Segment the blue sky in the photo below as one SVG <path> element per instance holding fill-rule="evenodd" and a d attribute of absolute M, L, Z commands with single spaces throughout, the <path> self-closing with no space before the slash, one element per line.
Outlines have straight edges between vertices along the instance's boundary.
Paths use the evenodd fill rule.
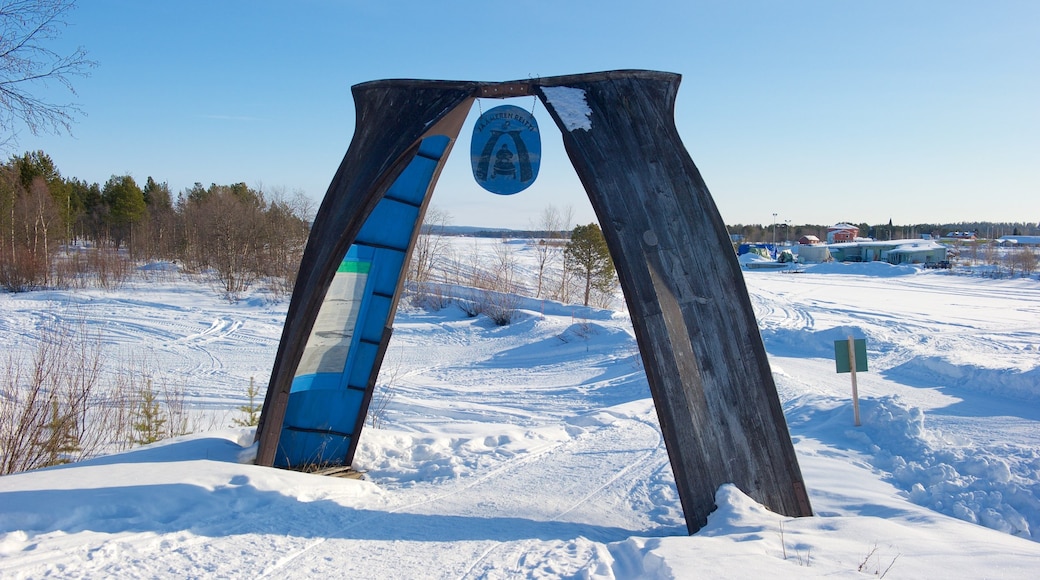
<path fill-rule="evenodd" d="M 51 155 L 64 175 L 102 183 L 115 173 L 166 181 L 176 193 L 194 184 L 243 182 L 268 189 L 302 190 L 318 204 L 349 144 L 355 121 L 350 86 L 383 77 L 494 81 L 629 68 L 664 70 L 684 75 L 676 107 L 677 128 L 728 224 L 779 222 L 828 224 L 840 221 L 909 223 L 977 220 L 1040 221 L 1040 1 L 793 0 L 789 1 L 544 1 L 510 2 L 199 1 L 81 0 L 55 49 L 83 46 L 98 64 L 89 78 L 74 80 L 79 95 L 55 97 L 77 102 L 88 115 L 74 124 L 72 137 L 19 135 L 18 151 L 41 149 Z M 558 132 L 540 103 L 533 107 L 543 133 L 543 163 L 538 182 L 520 194 L 506 198 L 482 191 L 473 181 L 467 155 L 475 107 L 434 193 L 433 204 L 451 214 L 453 224 L 522 228 L 534 225 L 546 204 L 573 207 L 577 224 L 594 220 L 591 207 L 563 152 Z M 532 98 L 504 101 L 531 109 Z M 484 111 L 503 102 L 482 100 Z"/>

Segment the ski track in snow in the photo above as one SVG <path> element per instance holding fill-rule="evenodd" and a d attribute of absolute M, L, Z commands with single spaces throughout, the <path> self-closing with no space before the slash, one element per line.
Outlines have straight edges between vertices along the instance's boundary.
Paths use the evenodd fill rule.
<path fill-rule="evenodd" d="M 578 530 L 591 542 L 611 543 L 635 535 L 659 535 L 681 533 L 682 522 L 663 525 L 650 520 L 640 509 L 651 503 L 647 500 L 632 506 L 633 489 L 655 481 L 659 485 L 671 484 L 657 478 L 668 461 L 659 433 L 653 424 L 629 418 L 618 418 L 614 423 L 503 462 L 473 477 L 425 483 L 409 489 L 386 488 L 398 497 L 383 515 L 365 520 L 368 535 L 398 537 L 402 543 L 438 541 L 472 543 L 472 547 L 450 557 L 440 557 L 438 565 L 445 577 L 484 577 L 496 571 L 514 574 L 522 572 L 526 566 L 516 566 L 516 554 L 522 554 L 531 565 L 538 559 L 529 550 L 556 551 L 540 545 L 548 542 L 554 546 L 568 541 Z M 265 572 L 274 576 L 334 573 L 322 565 L 343 549 L 336 539 L 312 543 Z M 422 568 L 401 568 L 402 578 L 424 573 Z M 553 495 L 532 494 L 528 491 L 548 485 L 554 489 Z M 587 563 L 576 562 L 571 573 L 578 573 Z M 406 550 L 423 551 L 422 546 L 412 545 Z M 480 535 L 465 531 L 480 528 Z M 479 528 L 469 521 L 481 521 Z"/>

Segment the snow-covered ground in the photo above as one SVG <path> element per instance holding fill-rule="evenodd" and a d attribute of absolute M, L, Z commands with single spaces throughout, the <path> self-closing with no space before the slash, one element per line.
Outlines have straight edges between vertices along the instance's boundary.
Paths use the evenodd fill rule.
<path fill-rule="evenodd" d="M 65 321 L 101 336 L 113 372 L 129 366 L 179 387 L 214 429 L 91 461 L 0 478 L 0 577 L 72 577 L 643 578 L 856 577 L 919 578 L 1035 578 L 1040 560 L 1040 287 L 1036 280 L 989 280 L 880 264 L 819 265 L 797 274 L 773 271 L 745 272 L 816 517 L 793 519 L 770 513 L 729 485 L 717 491 L 717 510 L 698 534 L 687 536 L 674 482 L 627 314 L 527 299 L 514 323 L 503 328 L 450 307 L 432 313 L 402 304 L 384 367 L 376 400 L 387 404 L 362 436 L 355 466 L 368 473 L 363 481 L 309 475 L 249 465 L 251 429 L 230 427 L 252 376 L 265 386 L 288 304 L 251 296 L 231 305 L 209 289 L 171 274 L 141 279 L 120 291 L 54 291 L 0 295 L 0 339 L 13 352 L 31 353 L 41 328 Z M 853 427 L 849 376 L 835 374 L 832 342 L 850 335 L 867 339 L 870 370 L 859 375 L 863 427 Z M 530 269 L 533 250 L 514 243 L 517 262 Z"/>

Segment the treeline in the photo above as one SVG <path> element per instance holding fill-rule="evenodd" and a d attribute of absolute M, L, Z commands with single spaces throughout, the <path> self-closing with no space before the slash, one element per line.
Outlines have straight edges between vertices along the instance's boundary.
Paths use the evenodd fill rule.
<path fill-rule="evenodd" d="M 804 235 L 813 235 L 825 241 L 828 226 L 814 225 L 810 224 L 804 225 L 794 225 L 779 223 L 775 225 L 747 224 L 728 225 L 727 230 L 731 236 L 740 236 L 740 241 L 753 242 L 775 242 L 779 243 L 788 240 L 796 241 Z"/>
<path fill-rule="evenodd" d="M 235 295 L 262 277 L 280 291 L 291 290 L 309 231 L 307 200 L 299 193 L 289 200 L 280 192 L 266 192 L 240 183 L 205 187 L 198 183 L 174 197 L 168 185 L 148 177 L 141 186 L 130 175 L 114 175 L 102 185 L 62 176 L 52 159 L 41 150 L 16 156 L 0 166 L 0 287 L 13 291 L 82 285 L 89 279 L 104 287 L 139 261 L 176 261 L 183 270 L 214 274 L 224 292 Z"/>
<path fill-rule="evenodd" d="M 964 231 L 975 232 L 979 238 L 996 239 L 1005 235 L 1040 235 L 1040 223 L 1012 222 L 976 222 L 928 223 L 905 225 L 894 225 L 891 220 L 887 223 L 871 224 L 864 222 L 847 221 L 835 222 L 857 225 L 861 236 L 874 238 L 881 241 L 919 238 L 924 234 L 929 234 L 936 238 L 944 236 L 949 232 Z M 731 235 L 739 235 L 743 241 L 754 242 L 771 242 L 796 241 L 806 235 L 813 235 L 825 241 L 829 226 L 812 224 L 800 225 L 778 223 L 774 224 L 744 224 L 728 225 L 727 229 Z"/>

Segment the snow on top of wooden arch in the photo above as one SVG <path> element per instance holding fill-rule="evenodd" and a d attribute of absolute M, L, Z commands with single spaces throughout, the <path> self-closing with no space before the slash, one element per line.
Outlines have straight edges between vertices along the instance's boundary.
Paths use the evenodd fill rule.
<path fill-rule="evenodd" d="M 592 111 L 587 102 L 584 89 L 561 86 L 555 87 L 542 87 L 543 92 L 568 131 L 573 131 L 577 129 L 591 130 L 592 126 L 591 117 Z"/>

